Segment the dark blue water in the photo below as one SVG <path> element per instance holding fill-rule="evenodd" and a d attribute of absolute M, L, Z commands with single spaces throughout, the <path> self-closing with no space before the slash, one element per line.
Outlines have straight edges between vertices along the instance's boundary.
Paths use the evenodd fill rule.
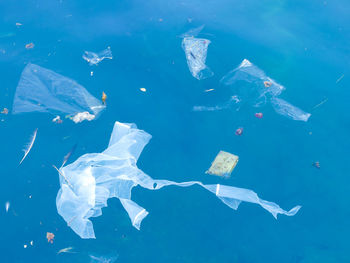
<path fill-rule="evenodd" d="M 1 115 L 0 130 L 0 206 L 0 240 L 1 262 L 90 262 L 90 256 L 118 256 L 117 262 L 334 262 L 349 262 L 350 208 L 348 169 L 350 119 L 348 109 L 350 77 L 349 62 L 350 41 L 349 19 L 350 3 L 344 0 L 326 1 L 225 1 L 153 1 L 49 1 L 1 1 L 0 6 L 0 107 L 11 109 L 13 97 L 22 70 L 29 61 L 76 80 L 99 99 L 103 90 L 108 95 L 107 108 L 98 120 L 79 124 L 67 121 L 59 125 L 51 122 L 52 116 L 45 114 Z M 289 209 L 298 204 L 304 206 L 295 217 L 280 216 L 277 221 L 266 211 L 253 204 L 244 203 L 234 212 L 200 187 L 184 188 L 171 187 L 156 191 L 135 188 L 132 198 L 150 212 L 139 231 L 133 228 L 118 200 L 110 200 L 101 217 L 93 218 L 97 240 L 81 240 L 56 212 L 55 198 L 59 188 L 58 175 L 51 165 L 60 165 L 65 154 L 78 142 L 78 146 L 70 162 L 85 153 L 103 151 L 107 145 L 113 125 L 116 120 L 123 122 L 133 122 L 154 136 L 139 158 L 138 167 L 154 178 L 168 179 L 178 181 L 198 180 L 208 183 L 220 183 L 253 189 L 264 199 L 277 202 L 282 208 Z M 219 81 L 222 76 L 237 66 L 245 57 L 287 88 L 282 97 L 313 115 L 307 123 L 294 121 L 278 115 L 269 108 L 263 108 L 264 118 L 259 121 L 248 111 L 192 112 L 192 106 L 200 104 L 214 104 L 225 99 L 220 91 Z M 199 81 L 190 75 L 181 45 L 180 34 L 205 23 L 202 36 L 211 40 L 206 61 L 215 74 L 212 78 Z M 239 155 L 240 160 L 230 179 L 225 180 L 204 174 L 219 149 Z M 101 62 L 98 66 L 91 67 L 81 57 L 85 50 L 99 51 L 111 46 L 114 59 Z M 39 129 L 34 147 L 21 166 L 22 150 L 35 128 Z M 75 254 L 57 254 L 58 250 L 72 246 Z M 53 244 L 46 242 L 47 231 L 56 234 Z M 237 127 L 244 127 L 243 136 L 237 136 L 233 133 Z M 311 166 L 314 161 L 320 161 L 321 169 Z M 34 49 L 27 50 L 24 45 L 33 42 Z M 7 214 L 5 210 L 6 200 L 11 204 Z M 326 97 L 327 102 L 314 109 Z M 203 93 L 212 87 L 216 91 Z"/>

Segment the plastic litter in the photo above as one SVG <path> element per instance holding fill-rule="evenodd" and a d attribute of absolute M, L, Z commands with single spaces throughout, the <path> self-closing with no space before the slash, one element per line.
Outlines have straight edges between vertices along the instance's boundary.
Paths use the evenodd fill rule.
<path fill-rule="evenodd" d="M 239 157 L 233 154 L 224 151 L 220 151 L 214 160 L 211 166 L 208 171 L 206 171 L 207 174 L 220 176 L 223 177 L 229 177 L 237 164 L 239 159 Z"/>
<path fill-rule="evenodd" d="M 157 190 L 165 186 L 172 185 L 187 187 L 195 184 L 200 186 L 214 194 L 223 202 L 231 208 L 236 210 L 242 201 L 254 203 L 258 204 L 268 211 L 276 218 L 278 214 L 284 214 L 290 216 L 295 215 L 301 207 L 299 205 L 288 211 L 281 209 L 277 204 L 260 199 L 255 192 L 248 189 L 238 188 L 230 186 L 215 184 L 206 185 L 196 181 L 185 182 L 179 183 L 166 180 L 157 180 L 153 179 L 142 171 L 136 165 L 137 161 L 144 147 L 151 139 L 151 135 L 142 130 L 137 129 L 136 124 L 127 124 L 116 122 L 112 132 L 108 147 L 101 153 L 86 154 L 80 157 L 74 162 L 60 169 L 59 175 L 60 183 L 60 188 L 56 200 L 57 211 L 72 229 L 77 234 L 82 238 L 95 238 L 93 225 L 89 218 L 102 215 L 102 208 L 107 206 L 107 199 L 114 197 L 118 198 L 130 217 L 131 223 L 135 228 L 140 229 L 141 222 L 148 215 L 148 211 L 131 200 L 131 194 L 132 188 L 138 185 L 149 190 Z"/>
<path fill-rule="evenodd" d="M 113 59 L 112 53 L 110 47 L 106 47 L 108 48 L 100 52 L 96 53 L 89 51 L 85 51 L 82 57 L 85 60 L 90 64 L 88 65 L 96 65 L 100 62 L 105 59 Z"/>
<path fill-rule="evenodd" d="M 34 64 L 28 64 L 24 69 L 17 87 L 14 99 L 12 111 L 15 114 L 29 112 L 43 112 L 50 113 L 56 116 L 60 114 L 68 114 L 68 117 L 75 122 L 79 122 L 85 120 L 94 120 L 105 107 L 99 100 L 94 97 L 83 87 L 73 80 Z"/>
<path fill-rule="evenodd" d="M 266 75 L 263 71 L 246 59 L 244 59 L 238 67 L 228 73 L 221 79 L 221 83 L 230 88 L 233 95 L 229 101 L 215 106 L 195 106 L 194 111 L 202 111 L 207 110 L 211 111 L 231 108 L 233 104 L 232 98 L 237 98 L 233 101 L 236 103 L 237 111 L 244 104 L 255 107 L 261 107 L 267 104 L 271 104 L 277 113 L 290 118 L 294 120 L 307 121 L 311 114 L 305 112 L 285 101 L 277 97 L 285 90 L 285 87 L 281 85 Z M 260 115 L 255 114 L 256 118 L 261 118 Z"/>
<path fill-rule="evenodd" d="M 10 202 L 7 201 L 5 204 L 5 208 L 6 212 L 7 213 L 10 207 Z"/>
<path fill-rule="evenodd" d="M 54 240 L 55 235 L 53 233 L 49 232 L 48 233 L 47 231 L 46 236 L 48 243 L 51 243 L 52 244 Z"/>
<path fill-rule="evenodd" d="M 281 115 L 285 116 L 294 120 L 304 121 L 306 122 L 311 115 L 310 113 L 307 113 L 296 107 L 284 100 L 279 98 L 273 98 L 271 101 L 273 107 L 276 112 Z"/>
<path fill-rule="evenodd" d="M 119 256 L 120 255 L 118 255 L 114 253 L 110 253 L 112 254 L 100 256 L 96 255 L 89 255 L 90 259 L 89 263 L 112 263 L 116 262 Z"/>
<path fill-rule="evenodd" d="M 210 44 L 210 40 L 204 39 L 203 38 L 185 37 L 182 42 L 182 47 L 185 52 L 186 57 L 188 66 L 190 71 L 193 76 L 199 80 L 207 78 L 212 76 L 215 74 L 205 65 L 207 55 L 208 45 Z"/>

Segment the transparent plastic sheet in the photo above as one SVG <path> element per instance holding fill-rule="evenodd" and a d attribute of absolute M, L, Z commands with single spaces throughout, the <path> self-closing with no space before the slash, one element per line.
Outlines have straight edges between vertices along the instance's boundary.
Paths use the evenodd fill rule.
<path fill-rule="evenodd" d="M 100 62 L 105 59 L 113 59 L 112 52 L 109 46 L 108 48 L 100 52 L 96 53 L 89 51 L 85 51 L 82 57 L 85 60 L 90 64 L 88 65 L 96 65 Z"/>
<path fill-rule="evenodd" d="M 101 153 L 84 154 L 73 163 L 60 169 L 59 179 L 61 187 L 57 195 L 56 202 L 58 212 L 72 229 L 77 234 L 82 238 L 95 238 L 92 222 L 88 218 L 93 217 L 100 216 L 102 213 L 101 209 L 107 206 L 107 199 L 114 197 L 118 198 L 130 217 L 131 223 L 135 228 L 140 229 L 141 222 L 149 213 L 142 207 L 131 200 L 131 192 L 133 187 L 138 186 L 152 190 L 157 190 L 165 186 L 173 185 L 186 187 L 197 184 L 217 196 L 220 200 L 233 209 L 237 209 L 239 205 L 242 201 L 254 203 L 258 204 L 268 211 L 276 218 L 278 214 L 284 214 L 292 217 L 300 209 L 300 205 L 295 207 L 289 211 L 282 210 L 277 204 L 260 199 L 255 192 L 248 189 L 239 188 L 217 184 L 206 185 L 196 181 L 185 182 L 179 183 L 166 180 L 156 180 L 147 175 L 137 168 L 136 163 L 145 145 L 149 142 L 151 135 L 139 129 L 133 124 L 125 124 L 116 122 L 107 149 Z"/>
<path fill-rule="evenodd" d="M 294 120 L 304 121 L 306 122 L 311 115 L 310 113 L 307 113 L 284 100 L 279 98 L 273 98 L 271 101 L 273 107 L 276 112 L 281 115 L 285 116 Z"/>
<path fill-rule="evenodd" d="M 65 114 L 69 116 L 73 121 L 78 122 L 85 120 L 83 119 L 92 120 L 106 107 L 98 100 L 94 97 L 82 86 L 73 80 L 56 73 L 52 71 L 34 64 L 29 63 L 24 69 L 17 87 L 14 99 L 12 110 L 14 114 L 29 112 L 41 112 L 50 113 L 54 115 Z"/>
<path fill-rule="evenodd" d="M 188 66 L 190 71 L 193 76 L 199 80 L 203 79 L 208 78 L 215 74 L 205 65 L 207 55 L 208 45 L 210 44 L 210 40 L 204 39 L 203 38 L 185 37 L 182 42 L 182 47 L 185 52 L 186 57 Z"/>
<path fill-rule="evenodd" d="M 255 107 L 257 107 L 265 105 L 267 101 L 273 97 L 280 95 L 285 88 L 272 79 L 266 76 L 264 72 L 246 59 L 244 59 L 240 65 L 235 69 L 226 74 L 221 80 L 223 84 L 230 87 L 234 93 L 234 95 L 237 95 L 243 103 L 248 103 Z"/>
<path fill-rule="evenodd" d="M 285 90 L 285 87 L 281 85 L 274 80 L 268 77 L 263 71 L 246 59 L 244 59 L 240 65 L 235 69 L 226 74 L 221 80 L 221 83 L 230 88 L 233 95 L 229 101 L 213 106 L 194 106 L 193 111 L 216 111 L 230 108 L 234 105 L 236 105 L 238 110 L 243 105 L 249 105 L 253 107 L 261 107 L 267 104 L 271 104 L 277 113 L 283 115 L 292 119 L 306 122 L 311 115 L 311 114 L 304 111 L 277 97 Z"/>

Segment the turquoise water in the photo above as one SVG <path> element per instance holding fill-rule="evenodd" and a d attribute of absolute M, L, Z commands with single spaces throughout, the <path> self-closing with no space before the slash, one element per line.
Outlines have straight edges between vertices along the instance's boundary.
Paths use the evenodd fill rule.
<path fill-rule="evenodd" d="M 10 108 L 22 69 L 29 61 L 76 80 L 99 99 L 103 90 L 107 95 L 107 109 L 98 120 L 79 124 L 66 121 L 59 125 L 51 122 L 53 116 L 46 114 L 1 115 L 0 130 L 0 165 L 1 169 L 0 204 L 1 235 L 0 240 L 1 262 L 90 262 L 90 256 L 118 256 L 118 262 L 348 262 L 349 234 L 348 159 L 350 118 L 347 111 L 349 93 L 349 18 L 350 4 L 346 1 L 206 1 L 49 1 L 0 2 L 0 47 L 0 107 Z M 295 217 L 280 216 L 277 221 L 266 211 L 253 204 L 243 203 L 235 212 L 199 187 L 185 188 L 170 187 L 157 191 L 134 188 L 133 199 L 150 212 L 138 232 L 133 226 L 118 200 L 110 200 L 102 216 L 93 219 L 97 240 L 81 240 L 57 213 L 55 199 L 59 188 L 58 175 L 51 165 L 60 165 L 65 154 L 78 142 L 78 146 L 70 162 L 85 153 L 100 152 L 106 148 L 114 123 L 116 121 L 133 122 L 153 136 L 140 158 L 137 166 L 152 177 L 177 181 L 199 180 L 208 183 L 218 183 L 253 189 L 264 199 L 274 201 L 287 210 L 300 203 L 303 207 Z M 313 115 L 307 123 L 293 121 L 277 114 L 267 107 L 261 109 L 265 118 L 256 120 L 251 111 L 192 112 L 193 105 L 213 105 L 226 100 L 227 92 L 218 84 L 221 77 L 238 65 L 245 57 L 287 88 L 282 97 Z M 207 64 L 215 74 L 212 78 L 198 81 L 189 72 L 179 36 L 188 30 L 206 24 L 201 36 L 211 40 L 208 51 Z M 212 177 L 204 173 L 219 150 L 225 150 L 239 155 L 240 160 L 230 179 Z M 111 46 L 114 59 L 103 61 L 93 68 L 81 58 L 84 51 L 99 51 Z M 36 127 L 38 134 L 34 147 L 21 166 L 22 150 Z M 75 254 L 56 254 L 61 248 L 74 247 Z M 56 234 L 53 244 L 46 242 L 47 231 Z M 243 136 L 236 136 L 234 132 L 239 126 L 244 128 Z M 314 161 L 320 161 L 321 170 L 311 166 Z M 24 45 L 33 42 L 35 48 L 27 50 Z M 5 211 L 5 201 L 10 201 L 9 212 Z M 328 102 L 313 108 L 327 97 Z M 203 92 L 213 88 L 213 92 Z"/>

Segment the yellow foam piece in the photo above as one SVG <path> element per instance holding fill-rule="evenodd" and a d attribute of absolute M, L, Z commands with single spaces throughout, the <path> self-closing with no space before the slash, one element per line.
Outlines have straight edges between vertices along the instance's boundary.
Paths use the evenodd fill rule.
<path fill-rule="evenodd" d="M 237 164 L 239 159 L 239 157 L 233 154 L 224 151 L 220 151 L 212 163 L 210 168 L 206 172 L 207 174 L 220 176 L 225 177 L 229 177 Z"/>

